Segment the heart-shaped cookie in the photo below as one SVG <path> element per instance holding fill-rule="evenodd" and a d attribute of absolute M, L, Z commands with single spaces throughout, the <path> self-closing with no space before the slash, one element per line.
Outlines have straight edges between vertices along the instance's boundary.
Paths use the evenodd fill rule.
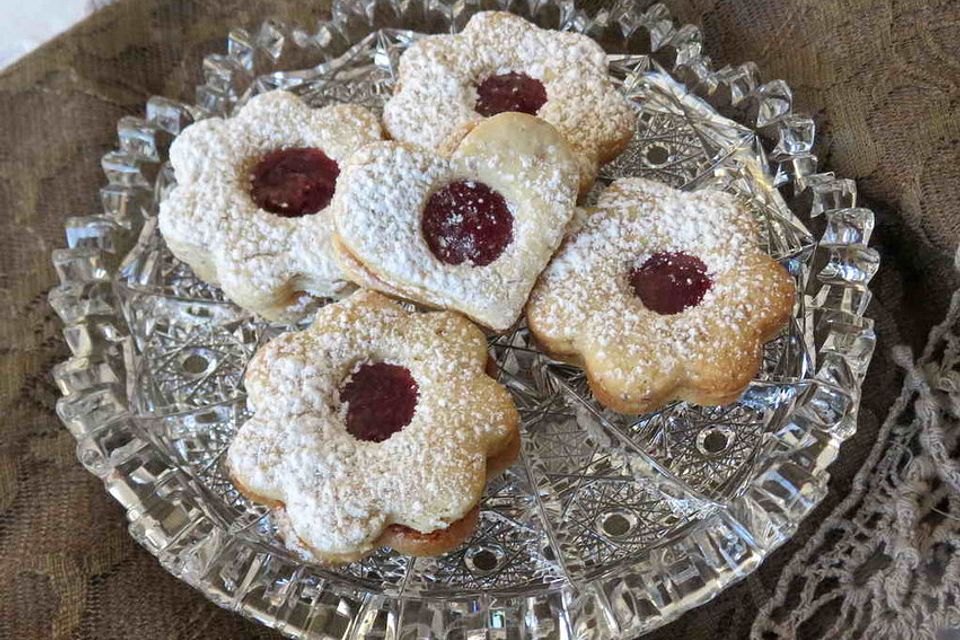
<path fill-rule="evenodd" d="M 458 310 L 484 326 L 497 331 L 508 329 L 517 319 L 537 278 L 559 245 L 574 211 L 579 177 L 577 162 L 562 136 L 550 124 L 526 114 L 505 113 L 484 120 L 470 131 L 449 159 L 430 151 L 394 142 L 373 143 L 354 154 L 343 167 L 332 206 L 335 223 L 334 250 L 341 267 L 358 284 L 435 307 Z"/>

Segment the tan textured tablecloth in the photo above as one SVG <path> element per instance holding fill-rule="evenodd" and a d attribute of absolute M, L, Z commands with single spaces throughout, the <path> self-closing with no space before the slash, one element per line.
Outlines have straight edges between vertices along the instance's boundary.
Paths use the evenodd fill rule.
<path fill-rule="evenodd" d="M 201 56 L 222 49 L 230 26 L 254 26 L 266 16 L 308 24 L 322 15 L 326 3 L 293 0 L 121 0 L 0 74 L 0 640 L 36 638 L 119 639 L 274 638 L 278 635 L 218 608 L 168 574 L 127 535 L 122 511 L 74 458 L 74 441 L 52 413 L 58 396 L 49 369 L 67 356 L 58 321 L 46 303 L 47 291 L 56 283 L 49 252 L 63 243 L 63 219 L 98 211 L 99 157 L 115 145 L 115 123 L 122 115 L 142 113 L 145 100 L 153 93 L 188 99 L 199 74 Z M 756 60 L 765 79 L 784 78 L 794 89 L 799 107 L 817 116 L 821 164 L 843 176 L 857 178 L 863 199 L 878 212 L 876 242 L 884 261 L 873 288 L 877 295 L 871 312 L 877 320 L 881 342 L 866 384 L 860 428 L 832 469 L 831 496 L 799 531 L 795 539 L 768 559 L 758 573 L 650 638 L 746 638 L 758 604 L 766 599 L 781 569 L 830 506 L 843 496 L 901 382 L 885 351 L 896 342 L 923 345 L 928 327 L 940 318 L 956 280 L 948 265 L 960 235 L 960 4 L 952 0 L 679 0 L 668 3 L 678 19 L 702 25 L 707 52 L 720 64 Z M 801 637 L 820 637 L 812 626 Z"/>

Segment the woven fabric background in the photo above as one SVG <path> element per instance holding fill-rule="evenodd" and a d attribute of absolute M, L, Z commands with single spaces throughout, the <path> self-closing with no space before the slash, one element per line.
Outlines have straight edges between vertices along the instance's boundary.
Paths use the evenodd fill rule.
<path fill-rule="evenodd" d="M 198 79 L 202 55 L 223 50 L 227 31 L 234 26 L 254 26 L 267 17 L 309 24 L 323 16 L 327 3 L 298 0 L 120 0 L 0 74 L 0 639 L 216 639 L 279 638 L 277 634 L 216 607 L 168 574 L 128 536 L 122 510 L 74 458 L 74 441 L 53 414 L 57 394 L 49 369 L 67 356 L 58 321 L 45 300 L 56 280 L 49 251 L 63 245 L 63 219 L 98 211 L 99 157 L 115 145 L 115 123 L 122 115 L 141 114 L 145 100 L 154 93 L 188 100 Z M 797 107 L 817 117 L 820 165 L 859 182 L 860 195 L 879 217 L 875 243 L 883 257 L 871 312 L 877 321 L 880 345 L 865 386 L 860 428 L 832 468 L 831 494 L 788 544 L 749 578 L 650 638 L 746 638 L 758 607 L 768 598 L 782 567 L 849 488 L 902 381 L 887 352 L 897 342 L 920 348 L 930 326 L 941 318 L 957 279 L 949 265 L 960 235 L 960 6 L 951 0 L 678 0 L 668 3 L 678 20 L 701 25 L 707 51 L 717 64 L 757 61 L 765 79 L 784 78 L 795 91 Z M 820 638 L 812 624 L 799 637 Z"/>

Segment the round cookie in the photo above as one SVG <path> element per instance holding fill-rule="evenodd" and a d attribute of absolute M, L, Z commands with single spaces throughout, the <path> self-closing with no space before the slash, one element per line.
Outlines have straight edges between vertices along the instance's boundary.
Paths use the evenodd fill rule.
<path fill-rule="evenodd" d="M 595 179 L 599 165 L 615 158 L 629 142 L 635 128 L 636 112 L 608 77 L 606 54 L 600 46 L 586 35 L 542 29 L 509 12 L 480 12 L 471 17 L 463 31 L 455 35 L 432 35 L 417 41 L 401 55 L 396 91 L 384 108 L 383 124 L 395 140 L 447 152 L 455 148 L 467 130 L 485 117 L 512 110 L 538 116 L 557 127 L 573 151 L 580 171 L 579 191 L 586 194 Z"/>
<path fill-rule="evenodd" d="M 343 163 L 354 150 L 383 136 L 376 116 L 359 105 L 335 105 L 313 110 L 289 92 L 277 91 L 255 96 L 230 119 L 210 118 L 187 127 L 171 146 L 170 159 L 178 185 L 160 204 L 159 227 L 172 253 L 191 266 L 199 278 L 221 287 L 228 299 L 271 320 L 294 320 L 302 313 L 301 298 L 306 294 L 322 297 L 336 297 L 349 290 L 349 282 L 334 260 L 329 246 L 333 223 L 328 210 Z"/>
<path fill-rule="evenodd" d="M 291 546 L 306 548 L 321 562 L 336 563 L 354 560 L 385 544 L 403 553 L 432 555 L 454 548 L 470 535 L 476 520 L 475 511 L 488 476 L 503 470 L 515 460 L 519 449 L 518 415 L 509 392 L 486 374 L 487 344 L 482 332 L 463 317 L 449 312 L 411 313 L 378 293 L 362 290 L 344 300 L 321 308 L 309 329 L 280 336 L 261 348 L 248 365 L 244 381 L 254 415 L 240 428 L 226 455 L 230 476 L 244 496 L 277 509 L 286 525 L 279 528 Z"/>
<path fill-rule="evenodd" d="M 731 195 L 716 191 L 683 192 L 645 179 L 622 179 L 607 188 L 576 234 L 566 242 L 539 280 L 526 307 L 528 327 L 547 352 L 584 367 L 593 394 L 601 404 L 625 414 L 650 412 L 675 399 L 706 405 L 722 405 L 737 399 L 761 365 L 761 345 L 779 332 L 790 317 L 796 295 L 794 282 L 786 270 L 758 248 L 756 221 Z"/>

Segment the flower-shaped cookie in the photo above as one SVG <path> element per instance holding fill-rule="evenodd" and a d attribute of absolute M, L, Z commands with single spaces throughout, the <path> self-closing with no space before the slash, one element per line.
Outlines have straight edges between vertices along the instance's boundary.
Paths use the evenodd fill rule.
<path fill-rule="evenodd" d="M 458 35 L 434 35 L 419 40 L 401 55 L 397 90 L 384 109 L 383 123 L 392 138 L 445 152 L 456 145 L 466 128 L 484 117 L 503 112 L 522 112 L 537 116 L 553 124 L 567 140 L 579 163 L 581 192 L 586 192 L 595 178 L 599 165 L 616 157 L 632 137 L 637 114 L 608 78 L 606 54 L 598 44 L 585 35 L 541 29 L 517 16 L 503 12 L 484 12 L 474 15 Z"/>
<path fill-rule="evenodd" d="M 704 405 L 726 404 L 737 398 L 761 366 L 761 344 L 776 335 L 788 320 L 795 300 L 795 285 L 786 270 L 758 248 L 755 220 L 731 195 L 716 191 L 684 192 L 643 179 L 622 179 L 608 186 L 576 235 L 567 242 L 543 274 L 527 305 L 528 327 L 547 351 L 584 367 L 593 393 L 603 405 L 624 413 L 648 412 L 676 398 Z"/>
<path fill-rule="evenodd" d="M 482 121 L 466 136 L 450 159 L 427 150 L 389 141 L 367 146 L 353 156 L 344 168 L 333 206 L 336 230 L 333 246 L 342 267 L 357 283 L 432 306 L 459 310 L 478 322 L 495 330 L 505 330 L 515 322 L 538 276 L 562 240 L 564 229 L 573 214 L 576 196 L 577 165 L 560 134 L 548 123 L 527 114 L 505 113 Z"/>
<path fill-rule="evenodd" d="M 320 561 L 347 562 L 385 544 L 410 555 L 433 555 L 456 546 L 469 535 L 476 520 L 476 508 L 488 475 L 508 467 L 519 450 L 518 415 L 508 391 L 486 375 L 487 345 L 482 332 L 463 317 L 450 312 L 410 313 L 377 292 L 359 291 L 343 301 L 320 308 L 312 326 L 301 332 L 284 334 L 261 348 L 250 362 L 244 381 L 254 414 L 239 430 L 226 455 L 230 475 L 241 491 L 250 498 L 283 509 L 292 546 L 306 546 Z"/>
<path fill-rule="evenodd" d="M 303 292 L 323 297 L 340 294 L 348 284 L 329 252 L 332 221 L 326 209 L 336 187 L 340 166 L 355 149 L 382 138 L 377 116 L 356 105 L 336 105 L 313 110 L 291 93 L 276 91 L 253 97 L 232 119 L 210 118 L 187 127 L 171 146 L 170 158 L 178 185 L 160 205 L 160 230 L 173 254 L 191 266 L 200 279 L 219 285 L 231 300 L 270 319 L 291 319 L 297 316 Z"/>

